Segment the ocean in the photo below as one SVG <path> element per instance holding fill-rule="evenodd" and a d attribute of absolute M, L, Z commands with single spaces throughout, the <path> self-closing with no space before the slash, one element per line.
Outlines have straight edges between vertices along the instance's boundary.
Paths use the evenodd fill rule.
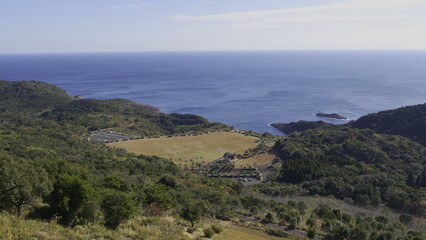
<path fill-rule="evenodd" d="M 52 54 L 0 54 L 0 80 L 36 80 L 48 82 L 64 89 L 71 95 L 81 95 L 87 98 L 109 99 L 114 98 L 123 98 L 158 107 L 165 113 L 188 113 L 200 115 L 210 120 L 228 124 L 237 128 L 283 135 L 267 123 L 306 120 L 322 120 L 334 123 L 346 123 L 341 120 L 322 119 L 315 116 L 316 112 L 336 113 L 354 120 L 368 113 L 426 102 L 426 51 L 242 51 L 238 52 L 156 52 L 134 53 L 86 53 Z"/>

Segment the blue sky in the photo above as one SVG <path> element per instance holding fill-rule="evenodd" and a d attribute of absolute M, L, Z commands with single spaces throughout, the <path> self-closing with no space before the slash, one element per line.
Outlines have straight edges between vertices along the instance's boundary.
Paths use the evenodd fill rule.
<path fill-rule="evenodd" d="M 0 53 L 67 52 L 161 51 L 237 50 L 331 49 L 426 49 L 426 0 L 141 0 L 0 0 Z"/>

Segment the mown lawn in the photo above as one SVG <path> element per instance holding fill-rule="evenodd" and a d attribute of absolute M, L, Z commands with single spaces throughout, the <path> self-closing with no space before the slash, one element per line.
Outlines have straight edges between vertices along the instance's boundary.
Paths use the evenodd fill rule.
<path fill-rule="evenodd" d="M 230 227 L 224 229 L 222 233 L 214 235 L 212 239 L 217 240 L 282 240 L 287 238 L 281 238 L 272 236 L 267 234 L 267 233 L 260 231 L 235 225 L 231 225 Z"/>
<path fill-rule="evenodd" d="M 257 138 L 236 133 L 224 132 L 217 132 L 196 136 L 168 137 L 148 139 L 142 139 L 111 143 L 106 144 L 113 147 L 123 148 L 130 152 L 138 154 L 153 155 L 169 158 L 178 164 L 191 164 L 191 159 L 195 162 L 210 162 L 222 156 L 225 152 L 238 153 L 242 153 L 247 149 L 255 147 Z"/>

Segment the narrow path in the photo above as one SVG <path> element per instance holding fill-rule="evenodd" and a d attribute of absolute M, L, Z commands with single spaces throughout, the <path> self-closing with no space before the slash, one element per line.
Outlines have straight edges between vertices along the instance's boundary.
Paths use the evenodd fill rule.
<path fill-rule="evenodd" d="M 243 221 L 253 222 L 261 224 L 266 227 L 285 231 L 292 235 L 301 236 L 307 238 L 307 233 L 304 231 L 296 229 L 289 229 L 288 227 L 282 226 L 276 224 L 270 223 L 263 223 L 259 220 L 241 215 L 237 217 Z M 316 235 L 315 239 L 320 240 L 326 239 L 324 237 Z"/>

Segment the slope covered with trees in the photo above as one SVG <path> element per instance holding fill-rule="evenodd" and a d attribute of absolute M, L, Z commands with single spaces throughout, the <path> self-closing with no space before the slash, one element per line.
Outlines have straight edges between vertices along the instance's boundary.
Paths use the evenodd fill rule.
<path fill-rule="evenodd" d="M 361 129 L 370 129 L 378 133 L 397 135 L 405 136 L 415 141 L 420 143 L 424 146 L 426 146 L 426 128 L 424 127 L 426 123 L 426 103 L 417 105 L 405 107 L 373 113 L 363 116 L 356 120 L 343 125 L 344 126 Z M 324 129 L 328 128 L 339 127 L 339 125 L 335 125 L 319 121 L 297 121 L 299 122 L 283 123 L 273 123 L 272 126 L 285 133 L 290 134 L 297 131 L 299 132 L 311 129 Z"/>
<path fill-rule="evenodd" d="M 382 239 L 386 237 L 406 239 L 423 239 L 421 233 L 408 233 L 410 216 L 405 215 L 403 221 L 387 220 L 382 217 L 374 219 L 363 216 L 351 216 L 325 206 L 308 207 L 305 203 L 268 201 L 246 194 L 241 183 L 218 178 L 205 178 L 185 172 L 168 159 L 151 156 L 137 155 L 110 148 L 101 143 L 87 141 L 83 136 L 93 130 L 108 128 L 151 136 L 230 128 L 222 124 L 212 123 L 199 116 L 161 113 L 156 108 L 121 99 L 109 100 L 73 100 L 61 90 L 48 84 L 36 82 L 21 82 L 17 83 L 6 83 L 3 91 L 13 90 L 19 94 L 11 93 L 0 100 L 0 107 L 7 110 L 0 112 L 0 235 L 8 239 L 75 239 L 103 238 L 108 239 L 185 239 L 199 227 L 205 227 L 199 222 L 237 219 L 241 215 L 253 217 L 262 222 L 261 229 L 275 236 L 290 236 L 284 230 L 265 227 L 268 222 L 303 229 L 310 237 L 318 233 L 342 239 Z M 342 199 L 347 198 L 363 205 L 376 205 L 383 201 L 392 207 L 416 214 L 423 209 L 419 202 L 426 176 L 423 166 L 425 159 L 424 147 L 403 137 L 377 134 L 372 131 L 346 128 L 338 129 L 333 128 L 304 131 L 279 140 L 274 147 L 284 161 L 279 179 L 283 186 L 290 186 L 310 194 L 333 195 Z M 204 228 L 204 236 L 215 234 L 217 226 Z M 368 220 L 373 227 L 361 224 Z"/>
<path fill-rule="evenodd" d="M 284 133 L 288 135 L 294 132 L 299 132 L 311 129 L 321 129 L 333 127 L 335 125 L 321 121 L 307 121 L 301 120 L 297 122 L 285 123 L 275 123 L 269 124 L 272 126 L 276 128 Z"/>
<path fill-rule="evenodd" d="M 110 148 L 100 143 L 90 143 L 81 137 L 94 126 L 98 128 L 109 127 L 121 127 L 116 124 L 129 124 L 133 121 L 147 123 L 146 135 L 165 134 L 172 132 L 184 132 L 211 127 L 227 127 L 226 125 L 210 123 L 203 118 L 193 115 L 165 114 L 152 107 L 138 104 L 125 100 L 73 100 L 55 87 L 44 83 L 34 82 L 5 83 L 4 91 L 13 91 L 20 93 L 18 97 L 11 93 L 0 100 L 0 106 L 9 109 L 7 113 L 3 111 L 0 123 L 0 209 L 10 213 L 35 219 L 54 220 L 65 226 L 85 225 L 89 223 L 101 225 L 113 229 L 142 212 L 144 216 L 161 216 L 166 214 L 196 223 L 201 216 L 226 219 L 233 215 L 235 209 L 241 206 L 240 194 L 242 187 L 240 183 L 229 181 L 199 178 L 185 173 L 169 160 L 153 156 L 135 155 Z M 186 203 L 191 209 L 191 217 L 180 213 L 185 210 Z M 179 240 L 182 236 L 182 231 L 174 237 Z M 16 98 L 16 105 L 7 105 Z"/>
<path fill-rule="evenodd" d="M 55 86 L 43 82 L 33 81 L 17 81 L 13 82 L 7 81 L 0 81 L 0 113 L 9 112 L 20 112 L 20 113 L 28 111 L 33 112 L 38 112 L 43 110 L 52 109 L 72 101 L 72 98 L 63 90 Z"/>
<path fill-rule="evenodd" d="M 405 136 L 426 146 L 426 104 L 418 104 L 420 105 L 408 106 L 391 110 L 383 111 L 376 113 L 366 115 L 353 122 L 352 122 L 347 125 L 357 128 L 363 129 L 368 128 L 374 130 L 375 132 L 389 134 Z"/>
<path fill-rule="evenodd" d="M 144 136 L 159 136 L 171 134 L 193 133 L 198 132 L 218 130 L 229 130 L 232 128 L 220 123 L 214 123 L 208 122 L 205 118 L 190 114 L 165 114 L 160 112 L 157 108 L 147 105 L 140 104 L 124 99 L 98 100 L 96 99 L 85 99 L 70 102 L 51 111 L 46 112 L 42 114 L 42 118 L 55 121 L 64 124 L 72 124 L 86 127 L 90 131 L 104 129 L 108 128 L 123 133 Z"/>
<path fill-rule="evenodd" d="M 390 207 L 418 214 L 423 213 L 420 204 L 420 199 L 425 193 L 418 189 L 414 189 L 409 176 L 420 176 L 423 171 L 426 160 L 426 150 L 423 146 L 404 137 L 376 133 L 371 130 L 362 130 L 345 127 L 337 127 L 332 129 L 316 129 L 293 134 L 288 137 L 277 142 L 275 147 L 280 156 L 284 160 L 279 179 L 283 183 L 295 184 L 308 191 L 309 194 L 332 195 L 340 199 L 349 199 L 360 205 L 378 205 L 383 202 L 387 203 Z"/>

